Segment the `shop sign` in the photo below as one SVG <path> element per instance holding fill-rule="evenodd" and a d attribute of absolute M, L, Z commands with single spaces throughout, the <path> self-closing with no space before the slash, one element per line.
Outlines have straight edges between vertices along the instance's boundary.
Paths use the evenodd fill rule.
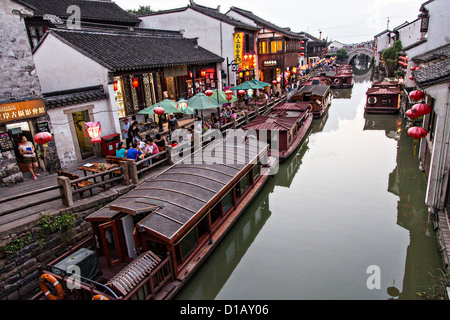
<path fill-rule="evenodd" d="M 0 135 L 0 151 L 6 151 L 13 150 L 14 148 L 13 142 L 8 132 L 1 132 Z"/>
<path fill-rule="evenodd" d="M 267 60 L 265 61 L 264 62 L 264 66 L 275 66 L 277 65 L 277 61 L 275 60 Z"/>
<path fill-rule="evenodd" d="M 164 68 L 164 77 L 172 77 L 185 76 L 188 74 L 187 71 L 187 67 L 186 65 L 184 66 L 180 66 Z"/>
<path fill-rule="evenodd" d="M 238 68 L 242 68 L 243 60 L 242 61 L 243 56 L 244 34 L 243 32 L 239 33 L 235 33 L 234 36 L 234 49 L 235 57 L 234 62 L 240 67 Z"/>
<path fill-rule="evenodd" d="M 15 102 L 0 103 L 0 123 L 8 122 L 16 120 L 37 117 L 41 116 L 46 115 L 45 103 L 43 99 L 35 99 L 33 100 Z"/>

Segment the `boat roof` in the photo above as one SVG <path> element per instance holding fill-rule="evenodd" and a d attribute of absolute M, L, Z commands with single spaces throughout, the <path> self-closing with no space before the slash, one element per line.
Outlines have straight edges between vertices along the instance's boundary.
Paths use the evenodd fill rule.
<path fill-rule="evenodd" d="M 138 227 L 166 242 L 173 243 L 181 235 L 195 224 L 213 204 L 229 190 L 231 184 L 238 180 L 246 167 L 256 164 L 257 158 L 267 150 L 269 144 L 250 138 L 240 142 L 230 143 L 231 138 L 211 143 L 206 147 L 192 154 L 182 161 L 172 166 L 156 177 L 143 183 L 110 204 L 87 217 L 86 221 L 110 221 L 123 212 L 134 215 L 148 213 L 138 224 Z"/>
<path fill-rule="evenodd" d="M 371 87 L 373 88 L 369 88 L 366 93 L 368 95 L 396 95 L 400 94 L 400 90 L 399 88 L 387 87 Z"/>
<path fill-rule="evenodd" d="M 329 85 L 325 84 L 318 84 L 314 85 L 308 85 L 304 86 L 298 90 L 298 92 L 294 95 L 302 94 L 306 92 L 310 92 L 315 95 L 321 96 L 323 97 L 329 91 L 330 87 Z"/>
<path fill-rule="evenodd" d="M 290 130 L 295 123 L 307 113 L 310 109 L 310 102 L 301 102 L 297 103 L 285 103 L 274 108 L 271 112 L 266 115 L 260 115 L 255 118 L 252 122 L 242 128 L 245 130 L 253 129 L 256 130 L 274 130 L 285 131 Z"/>

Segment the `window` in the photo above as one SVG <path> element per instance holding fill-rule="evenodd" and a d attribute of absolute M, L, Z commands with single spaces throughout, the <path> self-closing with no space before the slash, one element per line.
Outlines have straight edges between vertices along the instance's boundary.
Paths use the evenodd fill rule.
<path fill-rule="evenodd" d="M 240 184 L 241 192 L 243 195 L 249 186 L 249 175 L 248 173 L 241 179 Z"/>
<path fill-rule="evenodd" d="M 259 42 L 259 53 L 261 54 L 268 53 L 268 41 L 261 41 L 263 42 Z"/>
<path fill-rule="evenodd" d="M 283 42 L 281 41 L 272 41 L 271 44 L 271 53 L 282 52 L 283 48 Z"/>
<path fill-rule="evenodd" d="M 260 165 L 258 162 L 253 168 L 253 181 L 257 181 L 255 180 L 259 177 L 260 173 Z"/>
<path fill-rule="evenodd" d="M 221 203 L 220 202 L 212 208 L 210 212 L 211 221 L 211 225 L 212 225 L 221 217 L 221 213 L 220 206 L 221 208 Z"/>
<path fill-rule="evenodd" d="M 181 261 L 184 261 L 185 259 L 192 250 L 196 247 L 198 243 L 197 236 L 197 229 L 193 228 L 181 241 L 178 246 L 179 246 L 181 255 Z"/>
<path fill-rule="evenodd" d="M 230 190 L 225 196 L 222 200 L 222 211 L 224 214 L 233 207 L 233 197 L 232 190 Z"/>

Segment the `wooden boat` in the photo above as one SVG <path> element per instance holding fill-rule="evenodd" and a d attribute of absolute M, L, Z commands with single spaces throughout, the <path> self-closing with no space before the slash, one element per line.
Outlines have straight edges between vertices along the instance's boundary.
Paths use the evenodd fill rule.
<path fill-rule="evenodd" d="M 244 141 L 235 143 L 230 147 L 224 140 L 211 142 L 208 146 L 188 156 L 153 179 L 141 184 L 131 191 L 87 217 L 86 221 L 91 224 L 93 236 L 77 246 L 69 252 L 43 268 L 41 278 L 46 277 L 51 280 L 34 299 L 44 299 L 44 292 L 53 290 L 55 281 L 59 282 L 59 293 L 47 294 L 47 298 L 74 300 L 106 299 L 113 300 L 132 300 L 171 299 L 196 271 L 231 228 L 267 180 L 269 167 L 266 163 L 269 144 L 248 138 Z M 68 265 L 76 265 L 81 271 L 78 286 L 70 289 L 68 280 L 73 275 L 67 271 Z M 212 163 L 203 156 L 216 156 L 220 163 Z"/>
<path fill-rule="evenodd" d="M 332 80 L 331 87 L 334 89 L 339 89 L 352 88 L 354 84 L 354 78 L 353 71 L 351 65 L 342 65 L 337 69 L 335 74 L 333 75 Z"/>
<path fill-rule="evenodd" d="M 296 103 L 284 103 L 275 107 L 266 116 L 259 115 L 247 125 L 242 128 L 245 130 L 255 130 L 258 138 L 263 140 L 261 134 L 263 130 L 266 135 L 264 136 L 268 142 L 275 130 L 279 136 L 277 141 L 279 146 L 272 146 L 270 155 L 278 158 L 280 162 L 286 159 L 294 152 L 306 135 L 311 125 L 313 118 L 311 111 L 312 107 L 310 102 L 298 102 Z"/>
<path fill-rule="evenodd" d="M 329 77 L 322 75 L 320 76 L 315 76 L 311 77 L 307 80 L 301 83 L 301 86 L 311 85 L 315 85 L 322 84 L 331 85 L 331 81 Z"/>
<path fill-rule="evenodd" d="M 331 93 L 330 86 L 325 84 L 320 84 L 318 85 L 308 85 L 302 87 L 290 97 L 290 101 L 293 102 L 299 101 L 304 102 L 309 102 L 312 107 L 312 111 L 314 118 L 318 118 L 322 116 L 328 109 L 331 103 Z"/>
<path fill-rule="evenodd" d="M 367 90 L 366 93 L 367 98 L 365 106 L 365 112 L 370 113 L 383 113 L 387 114 L 398 113 L 400 109 L 401 103 L 401 91 L 398 82 L 394 81 L 387 82 L 377 82 L 373 83 L 372 87 Z"/>

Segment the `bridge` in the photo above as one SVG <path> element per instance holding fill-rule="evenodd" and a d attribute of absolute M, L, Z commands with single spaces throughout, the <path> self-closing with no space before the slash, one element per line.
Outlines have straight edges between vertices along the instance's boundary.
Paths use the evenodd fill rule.
<path fill-rule="evenodd" d="M 356 47 L 350 50 L 347 50 L 348 58 L 346 62 L 348 64 L 350 64 L 351 60 L 357 56 L 357 55 L 362 54 L 369 56 L 371 58 L 375 57 L 374 56 L 374 54 L 373 49 L 365 47 Z"/>

